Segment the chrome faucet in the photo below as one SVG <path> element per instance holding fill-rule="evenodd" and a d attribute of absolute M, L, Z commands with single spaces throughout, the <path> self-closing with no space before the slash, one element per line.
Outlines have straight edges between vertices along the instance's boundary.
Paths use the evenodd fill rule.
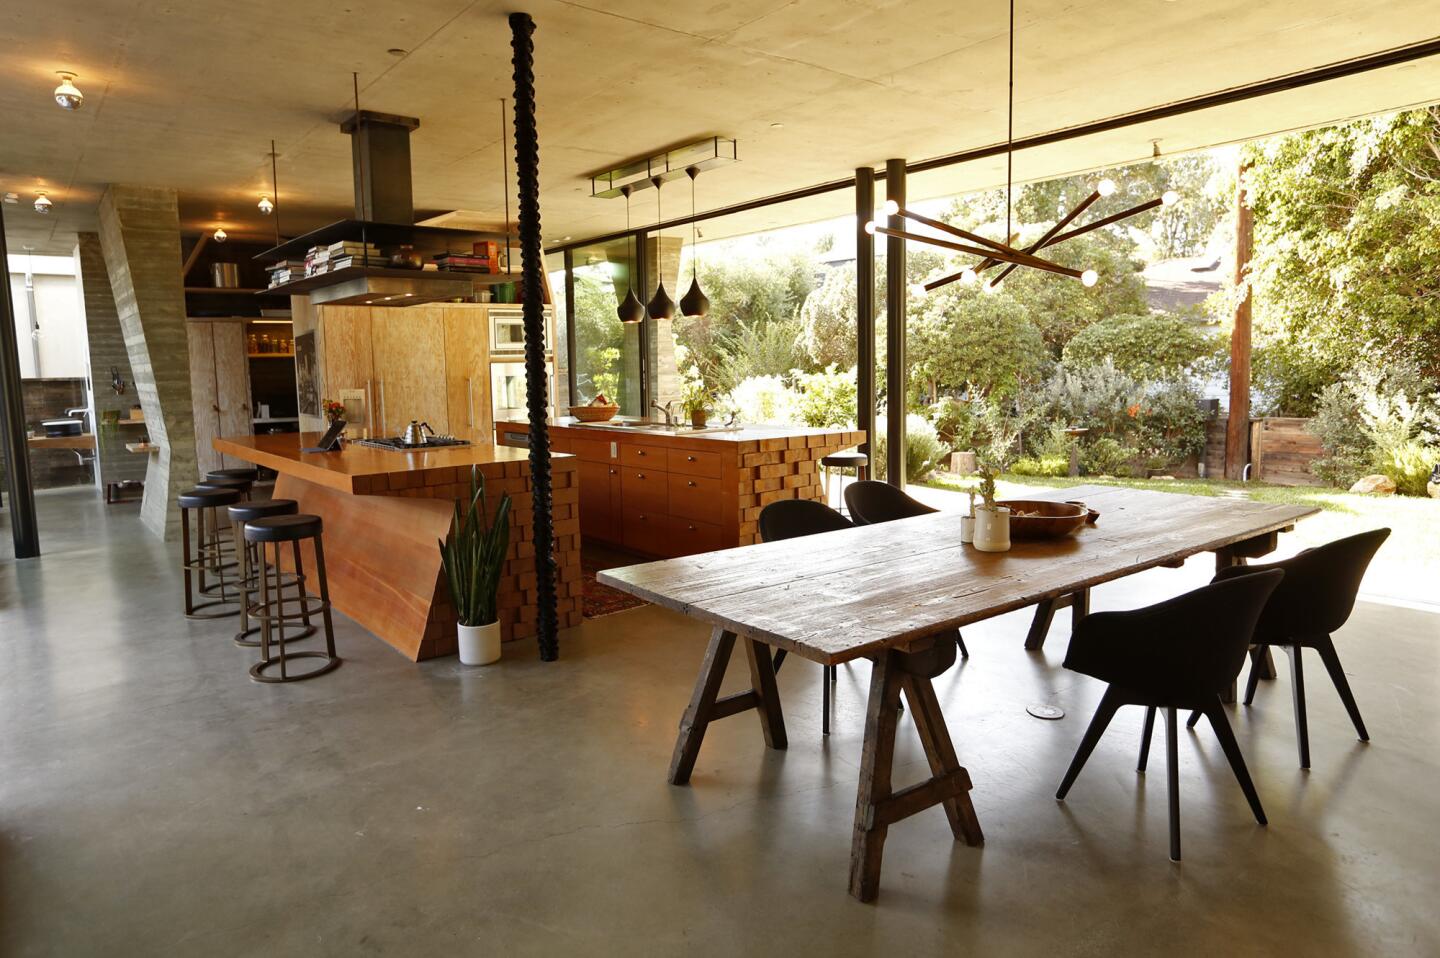
<path fill-rule="evenodd" d="M 667 402 L 663 407 L 652 401 L 652 408 L 662 413 L 664 417 L 666 427 L 673 427 L 675 423 L 671 407 L 673 401 Z"/>

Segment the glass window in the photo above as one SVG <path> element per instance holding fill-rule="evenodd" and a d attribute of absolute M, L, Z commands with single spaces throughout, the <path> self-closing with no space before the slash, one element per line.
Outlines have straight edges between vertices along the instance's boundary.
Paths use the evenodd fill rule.
<path fill-rule="evenodd" d="M 588 403 L 601 395 L 620 406 L 621 415 L 641 416 L 639 341 L 640 325 L 627 325 L 620 322 L 617 310 L 630 288 L 634 260 L 632 243 L 625 239 L 613 242 L 578 248 L 573 251 L 573 282 L 576 360 L 574 404 Z"/>

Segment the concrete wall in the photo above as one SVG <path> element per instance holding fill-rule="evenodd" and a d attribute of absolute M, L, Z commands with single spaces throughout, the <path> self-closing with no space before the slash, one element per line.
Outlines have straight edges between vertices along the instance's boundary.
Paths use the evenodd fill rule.
<path fill-rule="evenodd" d="M 130 453 L 124 443 L 141 440 L 146 431 L 140 427 L 102 429 L 98 426 L 107 411 L 125 420 L 138 402 L 135 380 L 98 233 L 80 233 L 74 254 L 82 304 L 89 357 L 89 375 L 93 392 L 98 461 L 101 482 L 109 482 L 146 479 L 148 456 Z M 112 387 L 112 367 L 126 383 L 124 394 L 119 394 Z"/>
<path fill-rule="evenodd" d="M 176 192 L 172 189 L 110 185 L 102 197 L 99 209 L 101 247 L 134 380 L 150 438 L 160 448 L 149 456 L 141 518 L 153 534 L 168 539 L 178 536 L 178 512 L 174 497 L 194 483 L 197 468 L 183 288 L 181 282 L 180 241 Z"/>

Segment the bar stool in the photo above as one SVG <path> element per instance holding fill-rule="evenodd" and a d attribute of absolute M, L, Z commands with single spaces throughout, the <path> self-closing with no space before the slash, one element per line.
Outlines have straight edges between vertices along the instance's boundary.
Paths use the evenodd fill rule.
<path fill-rule="evenodd" d="M 322 539 L 323 525 L 320 516 L 298 514 L 270 516 L 248 521 L 243 526 L 244 542 L 257 545 L 260 599 L 248 614 L 261 622 L 260 642 L 261 660 L 250 668 L 249 674 L 256 682 L 279 683 L 313 678 L 336 669 L 343 661 L 336 655 Z M 286 648 L 286 623 L 318 613 L 322 618 L 326 644 L 325 651 L 288 652 Z M 298 611 L 286 613 L 282 596 L 281 554 L 286 543 L 292 544 L 297 565 L 296 575 L 301 585 Z M 299 562 L 299 544 L 307 539 L 313 542 L 319 591 L 318 602 L 311 604 L 314 597 L 303 591 L 304 574 Z M 289 669 L 290 659 L 323 658 L 324 665 L 299 674 L 292 674 Z M 271 656 L 272 639 L 278 642 L 278 656 Z M 279 675 L 268 674 L 266 670 L 278 665 Z M 266 546 L 273 546 L 272 556 L 266 554 Z"/>
<path fill-rule="evenodd" d="M 210 471 L 206 473 L 207 478 L 216 477 L 245 479 L 253 483 L 259 479 L 259 470 L 255 467 L 238 467 L 236 468 L 228 468 Z"/>
<path fill-rule="evenodd" d="M 207 472 L 205 479 L 197 485 L 203 488 L 223 488 L 234 489 L 241 493 L 243 499 L 249 500 L 254 479 L 223 475 L 223 471 Z"/>
<path fill-rule="evenodd" d="M 239 569 L 238 576 L 241 602 L 240 625 L 233 642 L 240 647 L 260 647 L 259 639 L 250 638 L 261 630 L 261 626 L 250 624 L 249 611 L 252 597 L 259 592 L 259 577 L 267 572 L 258 560 L 258 548 L 244 541 L 242 527 L 245 522 L 273 516 L 298 514 L 298 502 L 287 499 L 274 499 L 266 501 L 242 503 L 230 506 L 228 512 L 236 543 L 241 545 L 238 556 Z M 313 635 L 315 630 L 305 609 L 303 569 L 297 541 L 294 548 L 295 573 L 282 573 L 282 578 L 294 586 L 305 629 L 292 638 L 296 640 Z"/>
<path fill-rule="evenodd" d="M 238 602 L 230 597 L 225 574 L 233 564 L 227 566 L 222 555 L 217 509 L 237 504 L 240 500 L 240 493 L 234 489 L 196 487 L 181 494 L 176 500 L 180 508 L 183 582 L 185 595 L 184 608 L 186 617 L 193 619 L 213 619 L 237 614 Z M 192 550 L 191 511 L 198 512 L 198 540 Z M 208 571 L 218 578 L 218 587 L 206 585 L 205 576 Z M 196 603 L 196 597 L 211 597 L 213 601 Z M 214 612 L 214 607 L 237 605 L 237 607 Z"/>
<path fill-rule="evenodd" d="M 868 455 L 855 450 L 831 453 L 820 460 L 823 476 L 823 486 L 826 504 L 830 504 L 830 478 L 831 470 L 842 470 L 840 480 L 841 510 L 843 514 L 846 508 L 843 502 L 844 486 L 844 470 L 854 469 L 858 480 L 868 479 Z"/>

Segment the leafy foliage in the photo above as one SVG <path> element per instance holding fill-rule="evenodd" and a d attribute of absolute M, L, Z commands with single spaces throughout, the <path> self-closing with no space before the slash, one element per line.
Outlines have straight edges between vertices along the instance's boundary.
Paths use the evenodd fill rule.
<path fill-rule="evenodd" d="M 1402 365 L 1386 370 L 1367 363 L 1339 382 L 1328 385 L 1321 393 L 1315 417 L 1310 420 L 1309 429 L 1319 438 L 1327 455 L 1311 464 L 1312 471 L 1323 480 L 1347 487 L 1360 477 L 1373 471 L 1390 477 L 1403 494 L 1425 495 L 1429 472 L 1440 459 L 1440 393 L 1431 393 L 1432 386 L 1415 366 Z"/>
<path fill-rule="evenodd" d="M 853 366 L 847 370 L 840 370 L 832 363 L 822 371 L 814 373 L 798 373 L 794 378 L 799 394 L 794 405 L 795 415 L 806 425 L 818 428 L 833 427 L 854 428 L 857 417 L 857 392 L 856 371 Z"/>
<path fill-rule="evenodd" d="M 822 284 L 807 297 L 801 309 L 802 345 L 811 361 L 821 366 L 837 365 L 842 367 L 855 364 L 857 355 L 856 270 L 852 264 L 829 272 Z"/>
<path fill-rule="evenodd" d="M 1038 457 L 1022 457 L 1016 460 L 1011 467 L 1010 471 L 1013 475 L 1044 477 L 1056 477 L 1068 475 L 1069 465 L 1068 458 L 1051 455 Z"/>
<path fill-rule="evenodd" d="M 925 298 L 911 318 L 909 351 L 912 358 L 909 369 L 912 384 L 933 397 L 943 388 L 960 388 L 969 384 L 978 392 L 1003 397 L 1014 395 L 1026 383 L 1042 377 L 1049 361 L 1040 331 L 1028 317 L 1029 310 L 1011 296 L 984 295 L 956 283 Z"/>
<path fill-rule="evenodd" d="M 485 493 L 485 479 L 477 466 L 472 466 L 468 507 L 462 512 L 461 504 L 457 499 L 448 541 L 439 542 L 443 570 L 460 626 L 481 626 L 497 621 L 497 595 L 508 546 L 508 518 L 511 507 L 510 495 L 503 493 L 492 519 Z"/>
<path fill-rule="evenodd" d="M 933 427 L 920 415 L 912 413 L 906 416 L 906 482 L 918 482 L 940 465 L 948 451 L 940 441 Z M 875 441 L 871 442 L 873 470 L 877 479 L 886 479 L 887 447 L 886 419 L 883 415 L 877 418 Z"/>
<path fill-rule="evenodd" d="M 1064 347 L 1064 364 L 1073 367 L 1091 366 L 1108 360 L 1121 372 L 1142 380 L 1178 375 L 1208 364 L 1217 357 L 1220 340 L 1171 314 L 1120 314 L 1108 317 L 1082 330 Z"/>

